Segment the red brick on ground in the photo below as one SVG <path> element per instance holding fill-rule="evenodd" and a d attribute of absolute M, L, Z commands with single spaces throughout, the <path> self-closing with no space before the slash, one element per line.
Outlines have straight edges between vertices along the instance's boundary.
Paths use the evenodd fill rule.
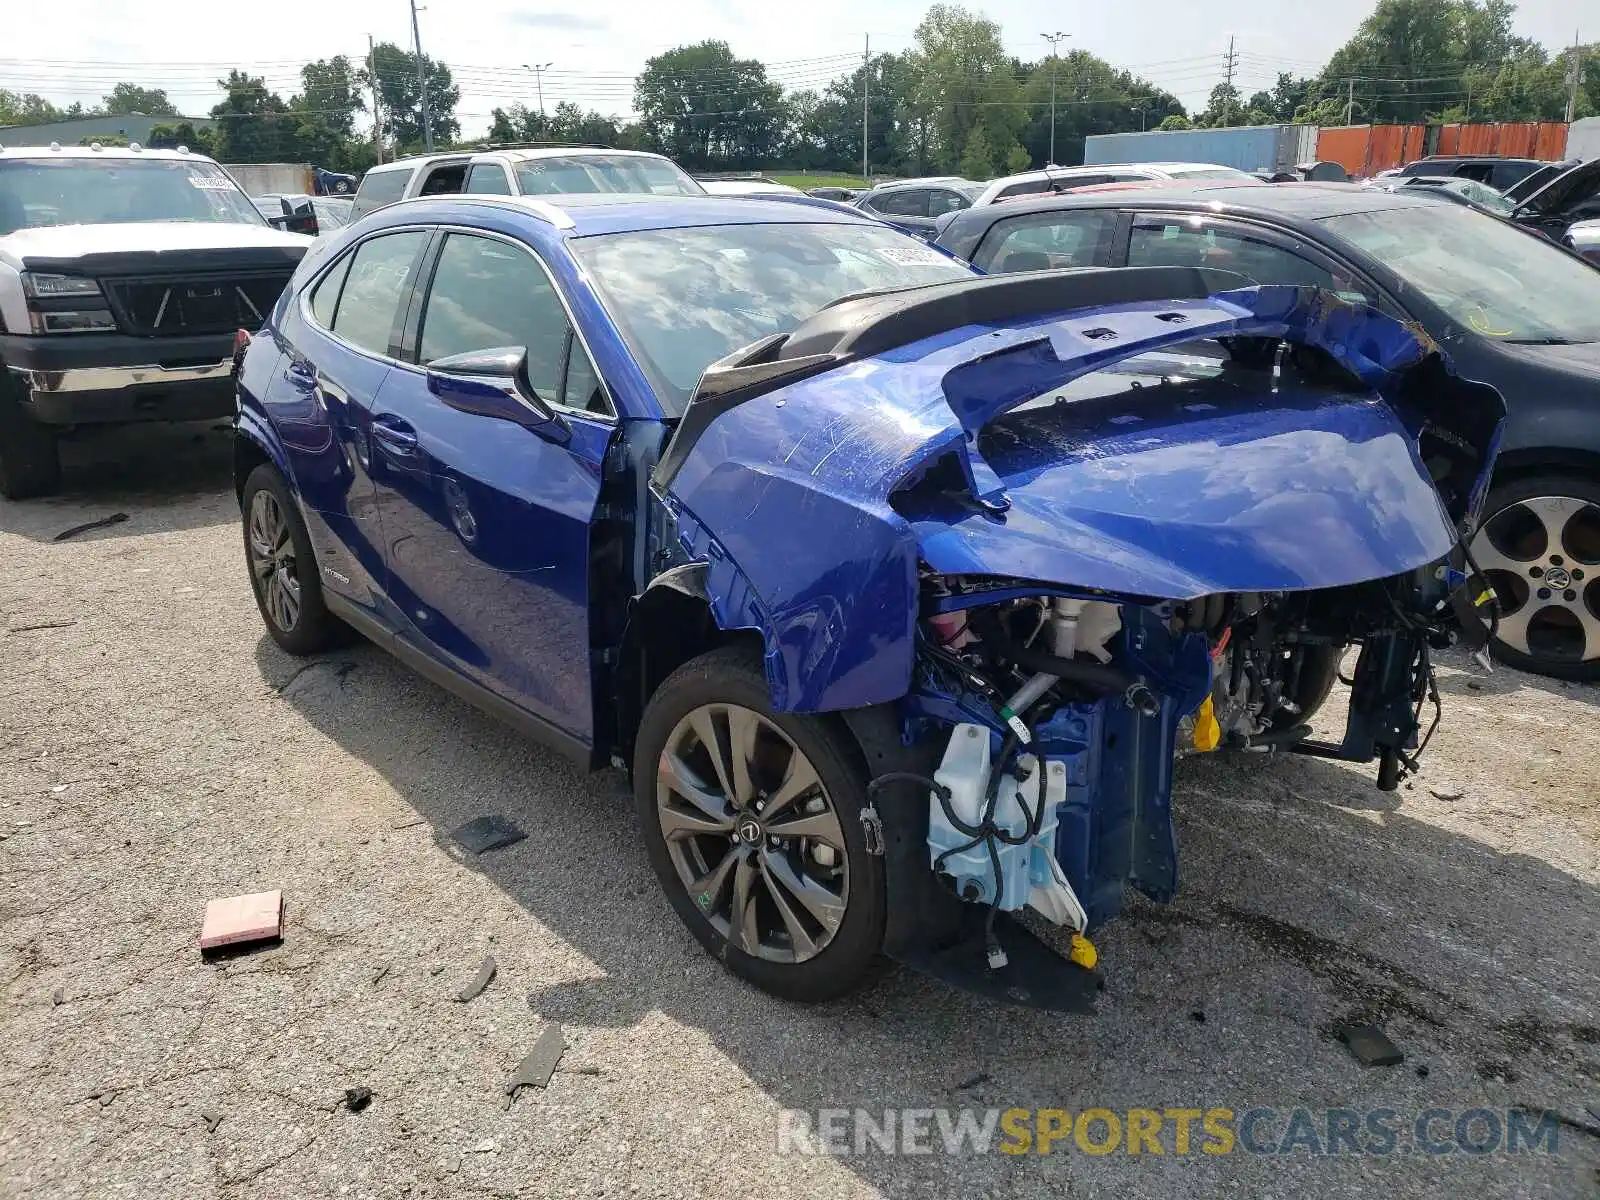
<path fill-rule="evenodd" d="M 259 893 L 211 900 L 207 905 L 201 931 L 200 946 L 202 951 L 260 940 L 275 939 L 281 936 L 283 916 L 283 895 L 281 889 Z"/>

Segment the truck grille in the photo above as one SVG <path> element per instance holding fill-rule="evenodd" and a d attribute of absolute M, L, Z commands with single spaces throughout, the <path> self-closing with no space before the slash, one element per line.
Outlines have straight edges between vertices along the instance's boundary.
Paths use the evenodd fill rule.
<path fill-rule="evenodd" d="M 240 328 L 255 329 L 264 321 L 292 274 L 292 269 L 242 273 L 110 279 L 101 280 L 112 308 L 124 331 L 145 337 L 230 332 Z"/>

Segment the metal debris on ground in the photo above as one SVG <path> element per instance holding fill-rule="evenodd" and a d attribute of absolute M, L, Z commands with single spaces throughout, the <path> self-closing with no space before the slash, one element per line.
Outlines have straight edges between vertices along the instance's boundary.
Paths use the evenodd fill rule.
<path fill-rule="evenodd" d="M 533 1049 L 519 1064 L 506 1085 L 505 1092 L 508 1101 L 514 1100 L 519 1089 L 526 1086 L 546 1088 L 566 1048 L 561 1028 L 558 1024 L 550 1024 L 543 1030 Z"/>
<path fill-rule="evenodd" d="M 207 1133 L 214 1133 L 222 1120 L 222 1114 L 213 1110 L 206 1110 L 201 1112 L 200 1116 L 207 1128 Z"/>
<path fill-rule="evenodd" d="M 1335 1032 L 1338 1039 L 1345 1044 L 1355 1058 L 1365 1066 L 1393 1066 L 1404 1062 L 1404 1054 L 1393 1043 L 1381 1027 L 1374 1025 L 1353 1025 L 1342 1027 Z"/>
<path fill-rule="evenodd" d="M 387 977 L 392 967 L 388 964 L 384 964 L 373 976 L 372 981 L 373 986 L 377 986 Z"/>
<path fill-rule="evenodd" d="M 453 832 L 452 837 L 469 852 L 475 855 L 516 843 L 526 837 L 523 831 L 504 817 L 493 815 L 478 818 L 463 825 Z"/>
<path fill-rule="evenodd" d="M 67 628 L 77 624 L 77 618 L 62 618 L 11 625 L 7 627 L 7 633 L 11 634 Z"/>
<path fill-rule="evenodd" d="M 52 994 L 52 1005 L 59 1006 L 65 1002 L 65 992 L 64 987 L 57 987 Z"/>
<path fill-rule="evenodd" d="M 1429 789 L 1432 796 L 1438 800 L 1450 802 L 1462 799 L 1465 795 L 1464 790 L 1452 788 L 1445 789 Z"/>
<path fill-rule="evenodd" d="M 200 949 L 204 953 L 260 942 L 273 942 L 281 940 L 284 911 L 283 893 L 280 889 L 264 892 L 212 900 L 207 904 L 200 937 Z"/>
<path fill-rule="evenodd" d="M 370 1105 L 372 1098 L 372 1091 L 368 1088 L 360 1085 L 345 1089 L 342 1103 L 351 1113 L 359 1113 Z"/>
<path fill-rule="evenodd" d="M 458 1001 L 464 1003 L 469 1002 L 480 995 L 497 974 L 497 962 L 492 956 L 486 956 L 482 962 L 475 977 L 457 993 Z"/>
<path fill-rule="evenodd" d="M 51 540 L 55 542 L 61 542 L 77 536 L 86 532 L 109 527 L 125 522 L 129 519 L 127 513 L 118 511 L 105 517 L 70 527 L 55 534 Z"/>

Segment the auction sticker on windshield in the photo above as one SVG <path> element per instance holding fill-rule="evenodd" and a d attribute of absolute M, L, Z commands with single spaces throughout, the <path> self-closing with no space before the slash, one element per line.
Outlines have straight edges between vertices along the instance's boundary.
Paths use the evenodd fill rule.
<path fill-rule="evenodd" d="M 931 249 L 914 246 L 903 246 L 879 247 L 875 252 L 885 260 L 897 266 L 918 266 L 939 265 L 950 261 L 945 256 Z"/>

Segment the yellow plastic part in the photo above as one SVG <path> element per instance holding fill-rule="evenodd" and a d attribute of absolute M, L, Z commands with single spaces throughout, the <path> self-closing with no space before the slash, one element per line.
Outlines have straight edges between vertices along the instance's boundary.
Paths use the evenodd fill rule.
<path fill-rule="evenodd" d="M 1208 695 L 1199 707 L 1194 718 L 1193 731 L 1193 743 L 1196 751 L 1207 752 L 1214 751 L 1220 743 L 1221 737 L 1220 726 L 1215 716 L 1212 697 Z"/>
<path fill-rule="evenodd" d="M 1069 957 L 1072 962 L 1086 970 L 1094 969 L 1098 960 L 1098 953 L 1094 945 L 1081 934 L 1075 932 L 1072 936 Z"/>

